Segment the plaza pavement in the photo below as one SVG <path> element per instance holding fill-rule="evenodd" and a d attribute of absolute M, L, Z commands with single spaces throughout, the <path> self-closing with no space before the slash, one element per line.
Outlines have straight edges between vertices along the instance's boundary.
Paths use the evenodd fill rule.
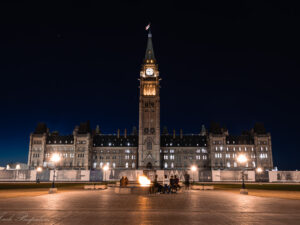
<path fill-rule="evenodd" d="M 139 195 L 115 194 L 113 190 L 97 191 L 85 191 L 73 191 L 47 195 L 43 195 L 32 197 L 22 197 L 6 199 L 0 199 L 0 225 L 5 224 L 64 224 L 68 225 L 99 224 L 133 225 L 138 224 L 144 225 L 155 224 L 163 225 L 192 224 L 269 224 L 275 225 L 280 224 L 299 224 L 300 218 L 300 200 L 292 200 L 276 198 L 268 198 L 243 195 L 222 191 L 189 191 L 184 193 L 165 195 Z"/>

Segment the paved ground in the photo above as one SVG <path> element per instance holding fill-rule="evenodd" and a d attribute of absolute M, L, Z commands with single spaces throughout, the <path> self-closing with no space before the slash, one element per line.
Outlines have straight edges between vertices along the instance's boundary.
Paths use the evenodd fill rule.
<path fill-rule="evenodd" d="M 274 225 L 281 224 L 299 224 L 300 218 L 300 200 L 292 200 L 241 195 L 229 192 L 219 191 L 192 191 L 184 193 L 171 195 L 148 195 L 144 196 L 134 195 L 118 195 L 109 190 L 104 191 L 77 191 L 65 192 L 56 194 L 31 197 L 24 197 L 5 199 L 0 199 L 0 225 L 5 224 L 72 224 L 77 225 L 90 224 L 103 224 L 130 225 L 141 224 L 143 225 L 154 224 L 170 225 L 181 224 L 270 224 Z"/>

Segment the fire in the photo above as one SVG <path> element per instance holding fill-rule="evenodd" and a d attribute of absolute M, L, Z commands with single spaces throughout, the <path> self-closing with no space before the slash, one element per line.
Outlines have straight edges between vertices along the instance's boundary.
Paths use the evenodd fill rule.
<path fill-rule="evenodd" d="M 150 186 L 151 182 L 147 177 L 143 175 L 144 176 L 139 176 L 139 178 L 138 179 L 141 186 Z"/>

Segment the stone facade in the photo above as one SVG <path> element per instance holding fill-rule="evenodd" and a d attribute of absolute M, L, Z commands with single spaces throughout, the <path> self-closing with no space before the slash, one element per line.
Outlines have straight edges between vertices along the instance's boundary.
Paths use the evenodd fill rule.
<path fill-rule="evenodd" d="M 101 170 L 104 165 L 108 165 L 110 169 L 131 170 L 139 169 L 166 170 L 186 170 L 195 165 L 200 176 L 206 177 L 206 171 L 217 170 L 240 170 L 245 167 L 250 170 L 260 167 L 267 171 L 273 169 L 271 135 L 267 133 L 262 125 L 258 124 L 252 129 L 238 136 L 230 135 L 227 129 L 221 127 L 217 124 L 212 124 L 208 133 L 203 125 L 200 134 L 184 134 L 181 129 L 178 135 L 174 130 L 171 135 L 165 127 L 161 133 L 160 124 L 160 77 L 157 63 L 154 53 L 152 42 L 152 35 L 149 30 L 147 47 L 145 56 L 140 73 L 139 124 L 138 132 L 135 127 L 129 135 L 125 129 L 123 133 L 118 129 L 116 135 L 102 134 L 98 125 L 95 130 L 91 130 L 89 122 L 82 123 L 76 127 L 71 135 L 61 135 L 57 132 L 50 132 L 46 125 L 42 123 L 38 124 L 35 130 L 30 136 L 28 163 L 29 168 L 35 168 L 39 166 L 48 167 L 53 166 L 50 160 L 51 154 L 56 153 L 60 154 L 61 158 L 56 167 L 60 169 Z M 249 161 L 244 165 L 239 165 L 236 160 L 238 155 L 244 153 Z"/>

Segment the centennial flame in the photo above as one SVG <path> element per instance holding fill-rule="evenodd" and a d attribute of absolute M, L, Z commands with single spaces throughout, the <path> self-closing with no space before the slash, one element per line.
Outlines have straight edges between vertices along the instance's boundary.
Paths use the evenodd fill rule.
<path fill-rule="evenodd" d="M 144 176 L 139 176 L 139 178 L 138 179 L 141 186 L 150 186 L 151 182 L 147 177 L 143 175 Z"/>

